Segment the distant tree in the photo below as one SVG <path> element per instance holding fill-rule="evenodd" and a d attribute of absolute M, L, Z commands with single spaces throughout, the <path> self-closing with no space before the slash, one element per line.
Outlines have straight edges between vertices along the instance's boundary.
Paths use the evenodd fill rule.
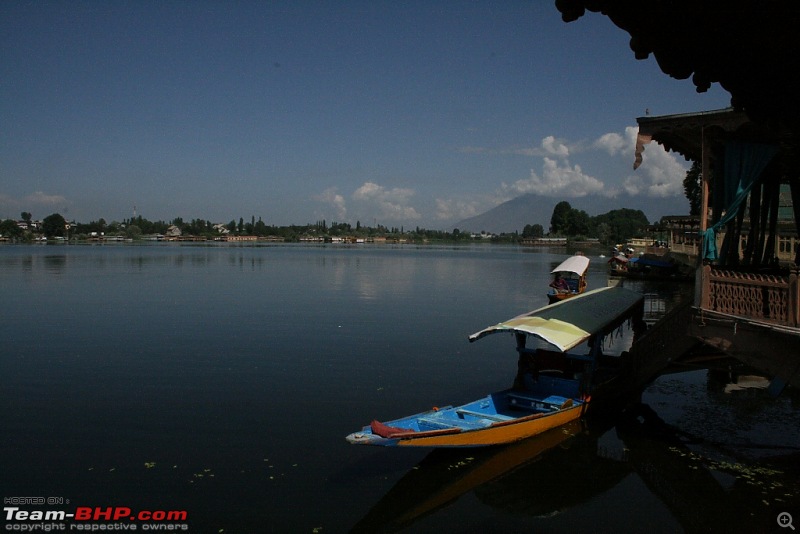
<path fill-rule="evenodd" d="M 244 230 L 244 222 L 242 217 L 240 217 L 237 229 L 239 234 L 242 234 Z"/>
<path fill-rule="evenodd" d="M 129 239 L 133 239 L 135 240 L 140 238 L 142 234 L 141 228 L 137 225 L 133 224 L 126 225 L 126 235 Z"/>
<path fill-rule="evenodd" d="M 21 219 L 27 223 L 28 224 L 30 224 L 32 219 L 32 214 L 28 212 L 21 212 Z"/>
<path fill-rule="evenodd" d="M 649 224 L 648 219 L 641 210 L 635 210 L 627 208 L 617 209 L 604 214 L 592 218 L 593 226 L 597 229 L 602 223 L 608 226 L 608 239 L 613 243 L 622 243 L 631 238 L 642 234 Z"/>
<path fill-rule="evenodd" d="M 562 201 L 557 203 L 553 211 L 550 222 L 550 232 L 556 234 L 567 232 L 570 213 L 572 208 L 568 201 Z"/>
<path fill-rule="evenodd" d="M 544 230 L 541 224 L 526 224 L 522 232 L 522 238 L 541 238 L 544 234 Z"/>
<path fill-rule="evenodd" d="M 64 237 L 66 232 L 66 221 L 62 215 L 55 213 L 46 217 L 43 221 L 43 231 L 46 237 Z"/>
<path fill-rule="evenodd" d="M 611 229 L 608 223 L 602 222 L 597 224 L 595 228 L 595 237 L 597 237 L 601 243 L 608 244 L 610 243 L 610 238 L 612 234 Z"/>
<path fill-rule="evenodd" d="M 268 235 L 268 230 L 266 224 L 262 220 L 260 216 L 258 220 L 254 226 L 254 234 L 260 236 Z"/>
<path fill-rule="evenodd" d="M 24 231 L 18 226 L 16 221 L 10 219 L 6 219 L 0 223 L 0 236 L 7 238 L 16 239 L 23 236 Z"/>
<path fill-rule="evenodd" d="M 700 215 L 702 196 L 701 180 L 702 180 L 701 164 L 695 161 L 687 172 L 683 182 L 685 197 L 689 200 L 690 208 L 689 214 L 695 216 Z"/>
<path fill-rule="evenodd" d="M 583 210 L 572 209 L 568 214 L 565 234 L 572 236 L 586 236 L 590 234 L 591 222 L 590 216 Z"/>

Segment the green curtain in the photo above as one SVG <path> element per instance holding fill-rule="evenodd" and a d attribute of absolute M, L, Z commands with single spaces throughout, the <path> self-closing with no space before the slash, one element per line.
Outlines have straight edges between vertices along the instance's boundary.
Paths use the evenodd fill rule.
<path fill-rule="evenodd" d="M 733 219 L 742 208 L 749 193 L 756 181 L 778 150 L 778 146 L 734 141 L 728 141 L 725 146 L 723 191 L 715 191 L 714 196 L 721 194 L 724 201 L 725 215 L 703 233 L 703 259 L 714 261 L 718 259 L 718 254 L 716 244 L 716 233 Z"/>

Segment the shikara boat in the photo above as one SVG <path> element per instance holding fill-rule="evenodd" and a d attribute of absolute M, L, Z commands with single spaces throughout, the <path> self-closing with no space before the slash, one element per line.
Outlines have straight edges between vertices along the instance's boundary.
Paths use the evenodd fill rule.
<path fill-rule="evenodd" d="M 377 420 L 346 437 L 350 443 L 368 445 L 438 447 L 474 447 L 510 443 L 536 435 L 580 418 L 587 408 L 591 395 L 600 384 L 611 378 L 600 366 L 602 338 L 635 314 L 643 312 L 643 298 L 641 294 L 619 287 L 594 290 L 565 301 L 539 309 L 487 328 L 469 336 L 471 342 L 495 333 L 514 333 L 518 358 L 518 371 L 512 387 L 457 406 L 450 405 L 383 422 Z M 545 347 L 528 348 L 525 343 L 530 335 L 542 342 Z M 567 352 L 585 343 L 589 348 L 584 354 Z"/>
<path fill-rule="evenodd" d="M 567 259 L 550 272 L 555 276 L 566 282 L 565 288 L 553 288 L 553 284 L 551 284 L 551 289 L 547 296 L 550 304 L 558 302 L 575 296 L 584 293 L 587 287 L 586 280 L 586 274 L 590 262 L 589 258 L 581 254 L 577 254 Z"/>
<path fill-rule="evenodd" d="M 628 269 L 629 262 L 629 258 L 623 254 L 617 253 L 608 260 L 608 274 L 611 276 L 623 276 L 627 273 Z"/>
<path fill-rule="evenodd" d="M 609 260 L 609 275 L 619 277 L 639 279 L 654 280 L 693 281 L 693 274 L 689 268 L 684 268 L 677 262 L 670 258 L 658 257 L 644 255 L 628 259 L 624 256 L 618 256 Z"/>

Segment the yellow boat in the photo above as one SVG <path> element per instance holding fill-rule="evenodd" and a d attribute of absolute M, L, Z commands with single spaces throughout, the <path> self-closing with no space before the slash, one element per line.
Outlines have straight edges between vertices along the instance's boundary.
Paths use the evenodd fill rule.
<path fill-rule="evenodd" d="M 524 314 L 472 334 L 469 339 L 475 341 L 491 334 L 504 332 L 514 334 L 518 356 L 518 372 L 512 388 L 493 393 L 464 404 L 435 408 L 408 416 L 387 421 L 374 421 L 346 437 L 349 443 L 363 445 L 433 447 L 475 447 L 509 443 L 533 436 L 578 419 L 585 412 L 591 395 L 598 386 L 612 378 L 614 369 L 601 369 L 601 340 L 628 319 L 643 312 L 643 295 L 620 287 L 606 287 Z M 547 343 L 549 348 L 527 348 L 526 341 L 530 335 Z M 589 346 L 585 354 L 567 352 L 585 343 Z"/>

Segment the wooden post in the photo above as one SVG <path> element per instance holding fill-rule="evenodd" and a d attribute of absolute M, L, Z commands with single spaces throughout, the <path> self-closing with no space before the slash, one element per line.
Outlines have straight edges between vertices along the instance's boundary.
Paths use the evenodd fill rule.
<path fill-rule="evenodd" d="M 701 127 L 701 204 L 700 221 L 700 229 L 701 233 L 707 229 L 708 225 L 709 195 L 710 169 L 710 161 L 711 151 L 705 133 L 705 127 Z M 699 261 L 702 262 L 702 256 Z"/>
<path fill-rule="evenodd" d="M 709 310 L 710 302 L 710 277 L 711 265 L 704 265 L 697 269 L 697 274 L 695 282 L 696 286 L 695 289 L 696 297 L 695 301 L 702 310 Z"/>
<path fill-rule="evenodd" d="M 800 268 L 796 267 L 790 271 L 788 288 L 789 292 L 788 297 L 788 303 L 787 318 L 789 326 L 794 327 L 800 326 L 800 277 L 798 276 L 800 273 Z"/>
<path fill-rule="evenodd" d="M 702 309 L 708 309 L 709 283 L 709 279 L 710 267 L 705 264 L 703 256 L 703 244 L 705 237 L 704 233 L 708 226 L 710 163 L 711 150 L 706 137 L 705 127 L 701 128 L 701 201 L 700 224 L 700 237 L 697 241 L 698 245 L 697 250 L 697 267 L 695 279 L 695 290 L 694 303 Z"/>

